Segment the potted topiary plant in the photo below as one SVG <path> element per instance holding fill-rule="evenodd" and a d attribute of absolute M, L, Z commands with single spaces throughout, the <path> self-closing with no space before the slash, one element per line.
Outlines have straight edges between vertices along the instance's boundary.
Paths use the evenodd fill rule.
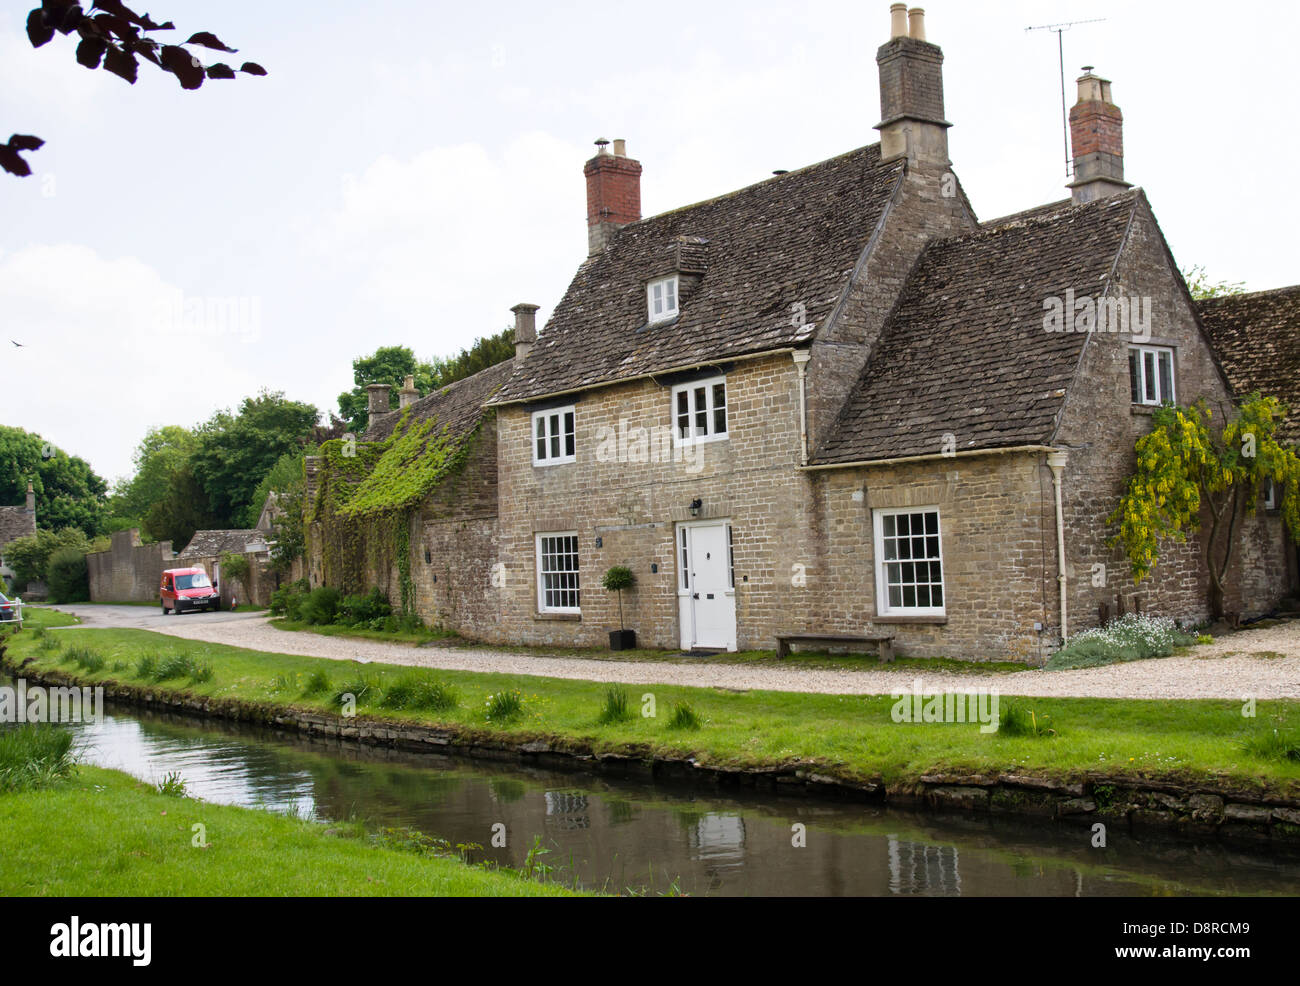
<path fill-rule="evenodd" d="M 620 627 L 619 631 L 610 631 L 609 636 L 611 650 L 633 649 L 636 645 L 636 635 L 634 630 L 624 629 L 621 596 L 623 590 L 632 588 L 635 582 L 633 572 L 625 566 L 612 566 L 603 576 L 601 584 L 605 590 L 618 593 L 619 605 Z"/>

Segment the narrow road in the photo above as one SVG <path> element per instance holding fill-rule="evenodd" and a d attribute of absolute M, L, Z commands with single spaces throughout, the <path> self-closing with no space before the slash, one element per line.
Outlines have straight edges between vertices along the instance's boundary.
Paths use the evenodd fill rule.
<path fill-rule="evenodd" d="M 82 617 L 85 628 L 137 628 L 189 639 L 278 653 L 466 671 L 489 672 L 611 682 L 837 694 L 885 694 L 910 689 L 918 674 L 911 669 L 883 670 L 868 656 L 861 670 L 828 670 L 716 664 L 705 659 L 686 664 L 589 659 L 496 649 L 423 647 L 282 631 L 271 627 L 266 613 L 226 612 L 163 617 L 156 608 L 72 603 L 58 608 Z M 1222 637 L 1183 656 L 1073 671 L 1049 672 L 1036 670 L 994 675 L 939 673 L 920 675 L 924 690 L 991 689 L 1007 695 L 1043 697 L 1278 699 L 1300 699 L 1300 620 Z"/>

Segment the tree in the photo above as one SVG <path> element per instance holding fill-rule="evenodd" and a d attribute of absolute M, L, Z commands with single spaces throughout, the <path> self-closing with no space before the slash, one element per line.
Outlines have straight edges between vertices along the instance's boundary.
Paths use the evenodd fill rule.
<path fill-rule="evenodd" d="M 75 528 L 66 528 L 59 531 L 38 530 L 36 534 L 23 537 L 10 542 L 4 549 L 5 560 L 15 573 L 14 584 L 17 591 L 23 591 L 29 582 L 43 582 L 47 580 L 49 563 L 53 554 L 62 549 L 69 548 L 79 552 L 83 557 L 92 547 L 82 530 Z"/>
<path fill-rule="evenodd" d="M 210 32 L 200 31 L 179 44 L 164 44 L 150 35 L 156 32 L 176 30 L 171 22 L 155 23 L 148 14 L 139 15 L 119 0 L 94 0 L 89 13 L 75 0 L 42 0 L 41 5 L 30 11 L 25 26 L 32 46 L 39 48 L 52 41 L 56 33 L 67 35 L 76 34 L 80 39 L 75 52 L 76 62 L 91 70 L 102 68 L 132 84 L 136 82 L 140 58 L 175 76 L 184 90 L 198 89 L 206 79 L 234 79 L 237 71 L 223 62 L 204 66 L 186 45 L 229 53 L 236 53 Z M 0 144 L 0 168 L 19 177 L 31 175 L 30 164 L 20 155 L 40 148 L 45 142 L 36 136 L 13 134 L 7 144 Z M 238 71 L 246 74 L 264 76 L 266 70 L 254 62 L 243 62 Z"/>
<path fill-rule="evenodd" d="M 43 439 L 40 435 L 0 424 L 0 504 L 17 505 L 25 502 L 27 482 L 31 481 L 36 497 L 37 526 L 48 531 L 77 526 L 92 537 L 104 531 L 107 515 L 107 483 L 95 473 L 87 462 L 79 457 L 70 455 Z"/>
<path fill-rule="evenodd" d="M 50 601 L 57 604 L 64 603 L 88 601 L 90 597 L 88 571 L 86 552 L 74 547 L 62 547 L 52 551 L 47 564 L 47 579 Z"/>
<path fill-rule="evenodd" d="M 1240 294 L 1244 292 L 1244 282 L 1237 282 L 1221 281 L 1213 282 L 1209 280 L 1205 267 L 1200 265 L 1194 265 L 1181 272 L 1193 298 L 1197 300 Z"/>
<path fill-rule="evenodd" d="M 1141 582 L 1158 563 L 1161 538 L 1185 539 L 1188 532 L 1201 529 L 1203 511 L 1209 515 L 1209 528 L 1203 539 L 1203 561 L 1210 579 L 1209 605 L 1213 619 L 1224 616 L 1225 584 L 1242 519 L 1255 510 L 1269 480 L 1282 495 L 1281 511 L 1290 536 L 1300 544 L 1300 462 L 1295 449 L 1281 445 L 1274 436 L 1288 409 L 1275 398 L 1254 393 L 1243 400 L 1235 416 L 1216 431 L 1212 426 L 1212 411 L 1202 400 L 1187 408 L 1165 404 L 1154 411 L 1152 431 L 1136 442 L 1137 463 L 1125 492 L 1109 521 L 1121 525 L 1111 544 L 1123 545 L 1135 582 Z"/>
<path fill-rule="evenodd" d="M 202 488 L 220 527 L 234 527 L 244 519 L 259 483 L 281 456 L 287 453 L 300 453 L 319 416 L 315 406 L 286 399 L 283 393 L 264 391 L 254 398 L 245 398 L 235 416 L 220 411 L 209 427 L 202 429 L 190 461 L 194 477 Z"/>
<path fill-rule="evenodd" d="M 434 359 L 428 363 L 419 361 L 408 347 L 400 346 L 381 347 L 368 357 L 359 357 L 353 361 L 354 388 L 339 395 L 340 413 L 354 433 L 360 434 L 368 426 L 368 397 L 365 386 L 375 383 L 387 383 L 390 387 L 390 405 L 397 407 L 397 389 L 403 384 L 405 376 L 414 375 L 416 390 L 423 396 L 510 358 L 514 355 L 513 329 L 506 329 L 498 334 L 477 339 L 472 346 L 451 357 Z"/>
<path fill-rule="evenodd" d="M 257 523 L 268 497 L 273 493 L 278 497 L 295 488 L 301 487 L 305 469 L 304 460 L 306 456 L 315 452 L 315 447 L 309 446 L 299 450 L 288 452 L 277 459 L 255 490 L 243 517 L 244 527 L 253 528 Z"/>
<path fill-rule="evenodd" d="M 623 590 L 632 588 L 635 583 L 634 573 L 627 566 L 613 566 L 604 573 L 601 584 L 606 591 L 616 592 L 618 596 L 620 625 L 620 630 L 624 630 L 624 622 L 621 595 Z"/>
<path fill-rule="evenodd" d="M 114 516 L 143 518 L 154 504 L 164 498 L 173 475 L 185 464 L 197 445 L 197 436 L 188 428 L 172 425 L 149 430 L 134 452 L 133 459 L 136 471 L 131 479 L 118 485 L 110 502 Z"/>
<path fill-rule="evenodd" d="M 206 491 L 195 475 L 192 465 L 188 461 L 170 477 L 166 494 L 152 505 L 144 517 L 144 526 L 154 540 L 170 540 L 174 550 L 183 550 L 197 530 L 221 527 L 217 516 L 210 505 Z"/>
<path fill-rule="evenodd" d="M 340 394 L 338 399 L 340 414 L 352 432 L 359 434 L 368 426 L 368 395 L 365 389 L 369 384 L 384 383 L 390 385 L 390 405 L 397 406 L 397 389 L 404 381 L 405 375 L 414 375 L 416 387 L 422 394 L 428 393 L 432 385 L 433 374 L 430 366 L 419 362 L 410 348 L 403 346 L 379 347 L 370 357 L 359 357 L 353 360 L 354 389 Z"/>

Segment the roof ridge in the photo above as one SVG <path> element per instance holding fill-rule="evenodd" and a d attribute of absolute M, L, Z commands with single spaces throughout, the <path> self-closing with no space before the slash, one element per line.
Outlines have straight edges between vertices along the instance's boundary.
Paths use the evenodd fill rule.
<path fill-rule="evenodd" d="M 1300 284 L 1296 284 L 1274 288 L 1248 292 L 1241 292 L 1205 298 L 1196 299 L 1197 306 L 1212 305 L 1237 301 L 1242 301 L 1256 299 L 1272 295 L 1282 295 L 1292 292 L 1300 293 Z"/>
<path fill-rule="evenodd" d="M 783 181 L 834 162 L 840 161 L 873 149 L 879 151 L 880 143 L 864 145 L 810 164 L 768 177 L 733 190 L 648 216 L 621 226 L 616 232 L 616 236 L 624 230 L 645 224 L 651 221 L 720 202 L 746 193 L 766 184 Z M 900 159 L 896 163 L 901 166 L 904 160 Z"/>

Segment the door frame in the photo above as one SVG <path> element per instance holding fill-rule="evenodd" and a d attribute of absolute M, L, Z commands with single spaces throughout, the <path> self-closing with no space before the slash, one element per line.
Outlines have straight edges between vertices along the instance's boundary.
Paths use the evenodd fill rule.
<path fill-rule="evenodd" d="M 684 587 L 681 557 L 681 532 L 687 532 L 688 560 L 695 551 L 690 531 L 700 528 L 723 527 L 724 543 L 728 549 L 727 570 L 734 572 L 734 531 L 730 518 L 711 518 L 704 520 L 680 521 L 675 523 L 673 534 L 673 550 L 675 579 L 678 601 L 679 639 L 683 650 L 690 650 L 698 646 L 695 625 L 695 607 L 693 574 L 688 573 L 686 580 L 689 584 Z M 737 651 L 737 624 L 734 585 L 724 585 L 723 594 L 730 602 L 731 623 L 729 639 L 725 650 L 732 652 Z"/>

